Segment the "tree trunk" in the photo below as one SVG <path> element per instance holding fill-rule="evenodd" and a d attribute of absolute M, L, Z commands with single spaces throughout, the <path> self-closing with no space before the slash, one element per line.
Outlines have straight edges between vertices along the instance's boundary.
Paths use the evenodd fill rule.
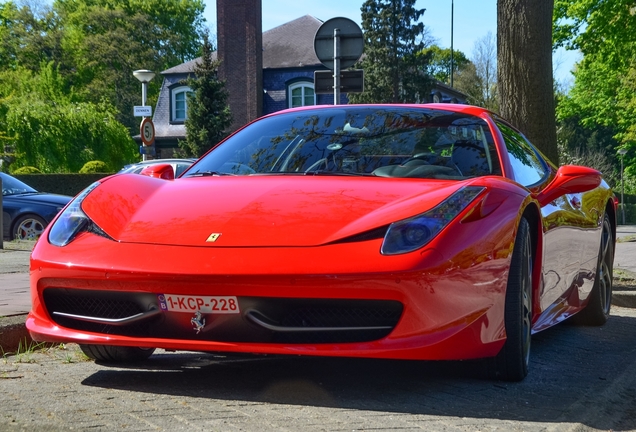
<path fill-rule="evenodd" d="M 558 165 L 558 154 L 556 140 L 556 127 L 552 69 L 552 18 L 555 0 L 497 0 L 497 11 L 498 85 L 501 115 L 522 131 L 530 141 L 552 161 Z"/>

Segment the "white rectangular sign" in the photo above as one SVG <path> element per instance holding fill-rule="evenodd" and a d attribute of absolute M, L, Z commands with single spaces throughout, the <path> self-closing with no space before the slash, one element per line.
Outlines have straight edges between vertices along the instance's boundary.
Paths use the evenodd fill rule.
<path fill-rule="evenodd" d="M 134 116 L 137 117 L 141 116 L 142 117 L 150 117 L 152 114 L 152 107 L 150 106 L 134 106 Z"/>
<path fill-rule="evenodd" d="M 168 311 L 193 313 L 199 311 L 206 314 L 239 314 L 240 312 L 237 296 L 192 296 L 188 295 L 158 294 L 161 310 Z"/>

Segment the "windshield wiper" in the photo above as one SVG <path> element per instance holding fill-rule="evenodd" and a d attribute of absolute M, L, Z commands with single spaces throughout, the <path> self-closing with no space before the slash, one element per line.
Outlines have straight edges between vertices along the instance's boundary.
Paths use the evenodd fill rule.
<path fill-rule="evenodd" d="M 213 171 L 198 171 L 191 174 L 186 175 L 185 177 L 195 177 L 216 176 L 222 176 L 231 175 L 233 176 L 237 174 L 228 173 Z"/>
<path fill-rule="evenodd" d="M 314 170 L 312 171 L 308 171 L 304 173 L 304 175 L 325 176 L 375 176 L 372 174 L 365 173 L 345 172 L 337 172 L 325 170 Z"/>

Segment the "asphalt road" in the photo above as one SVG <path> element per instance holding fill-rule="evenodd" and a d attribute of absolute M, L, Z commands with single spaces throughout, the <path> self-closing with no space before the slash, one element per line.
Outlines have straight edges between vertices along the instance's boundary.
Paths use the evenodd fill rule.
<path fill-rule="evenodd" d="M 596 328 L 561 325 L 533 336 L 530 375 L 521 383 L 507 383 L 487 380 L 481 362 L 420 362 L 284 357 L 223 356 L 206 353 L 171 353 L 162 351 L 134 367 L 111 367 L 84 360 L 76 345 L 7 357 L 0 364 L 0 430 L 22 431 L 77 430 L 193 431 L 228 430 L 268 431 L 371 430 L 491 431 L 502 430 L 545 431 L 636 430 L 636 309 L 614 308 L 613 316 L 604 327 Z"/>

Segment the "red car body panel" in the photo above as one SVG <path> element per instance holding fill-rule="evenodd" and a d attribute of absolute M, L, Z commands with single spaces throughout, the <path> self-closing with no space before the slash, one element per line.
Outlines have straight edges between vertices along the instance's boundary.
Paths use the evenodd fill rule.
<path fill-rule="evenodd" d="M 31 291 L 33 307 L 26 324 L 34 340 L 213 351 L 411 359 L 469 359 L 495 356 L 506 341 L 504 313 L 508 275 L 517 229 L 522 217 L 530 218 L 534 239 L 533 309 L 532 321 L 535 332 L 555 324 L 586 306 L 594 279 L 603 213 L 614 208 L 612 192 L 603 181 L 589 192 L 564 193 L 542 205 L 539 201 L 557 175 L 556 167 L 550 164 L 548 179 L 528 189 L 516 183 L 503 139 L 488 111 L 478 108 L 441 104 L 423 106 L 479 116 L 490 126 L 503 174 L 479 177 L 462 181 L 401 178 L 306 176 L 215 176 L 166 180 L 142 176 L 114 176 L 106 179 L 82 201 L 82 209 L 108 237 L 83 232 L 67 246 L 57 247 L 46 241 L 50 226 L 31 255 Z M 50 288 L 83 291 L 142 293 L 282 299 L 350 299 L 395 301 L 404 305 L 399 320 L 389 334 L 377 340 L 340 343 L 270 343 L 206 340 L 205 332 L 228 325 L 227 316 L 211 316 L 201 338 L 140 337 L 73 329 L 57 324 L 45 305 L 44 292 Z M 347 239 L 429 211 L 463 187 L 480 186 L 484 190 L 421 249 L 396 255 L 381 255 L 382 238 Z M 192 314 L 165 312 L 160 317 L 174 327 L 190 329 Z M 205 241 L 216 233 L 215 241 Z M 311 108 L 293 110 L 300 113 Z"/>
<path fill-rule="evenodd" d="M 172 182 L 141 176 L 131 177 L 113 176 L 83 202 L 83 208 L 104 231 L 118 241 L 138 243 L 175 244 L 186 246 L 199 246 L 213 232 L 223 232 L 223 238 L 208 247 L 316 246 L 421 213 L 437 205 L 462 185 L 455 181 L 436 181 L 426 184 L 414 179 L 396 179 L 301 177 L 293 178 L 276 176 L 266 177 L 226 177 L 186 178 Z M 170 213 L 164 211 L 166 201 L 172 206 Z M 198 202 L 195 210 L 187 203 Z"/>

